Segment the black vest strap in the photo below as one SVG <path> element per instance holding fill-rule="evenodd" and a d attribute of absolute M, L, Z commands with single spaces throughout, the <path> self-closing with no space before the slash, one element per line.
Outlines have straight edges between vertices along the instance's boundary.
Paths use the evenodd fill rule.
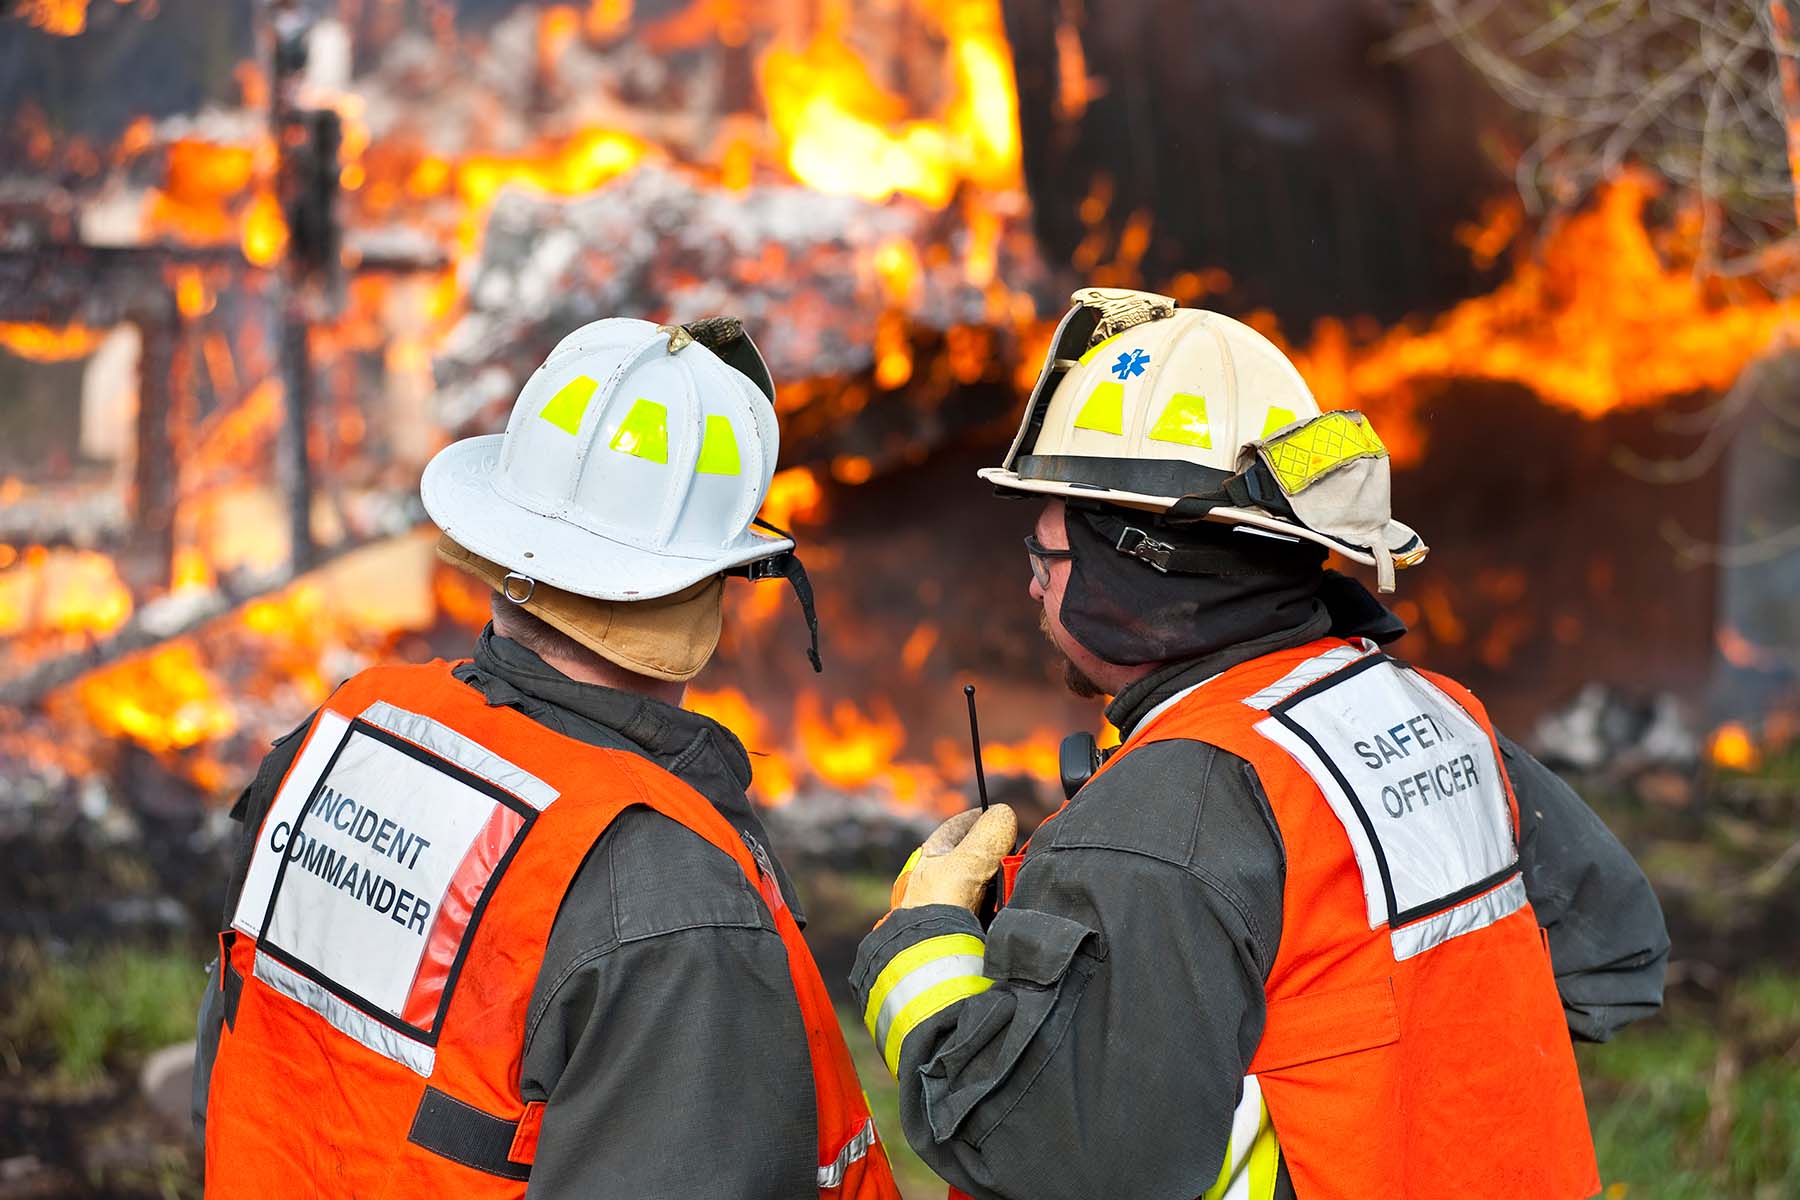
<path fill-rule="evenodd" d="M 513 1180 L 528 1180 L 531 1169 L 530 1164 L 512 1162 L 510 1152 L 518 1131 L 518 1123 L 494 1116 L 428 1086 L 424 1091 L 407 1140 L 424 1149 L 479 1171 Z"/>

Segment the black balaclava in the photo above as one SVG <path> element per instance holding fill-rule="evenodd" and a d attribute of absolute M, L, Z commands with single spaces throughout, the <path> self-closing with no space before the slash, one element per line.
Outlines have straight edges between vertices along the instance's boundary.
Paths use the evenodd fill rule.
<path fill-rule="evenodd" d="M 1062 624 L 1079 643 L 1108 663 L 1134 665 L 1190 659 L 1288 630 L 1298 630 L 1328 610 L 1320 590 L 1328 585 L 1324 548 L 1309 541 L 1295 542 L 1216 523 L 1164 524 L 1148 513 L 1066 504 L 1065 529 L 1073 558 L 1060 613 Z M 1116 548 L 1128 527 L 1178 549 L 1203 551 L 1207 566 L 1205 574 L 1164 573 Z"/>

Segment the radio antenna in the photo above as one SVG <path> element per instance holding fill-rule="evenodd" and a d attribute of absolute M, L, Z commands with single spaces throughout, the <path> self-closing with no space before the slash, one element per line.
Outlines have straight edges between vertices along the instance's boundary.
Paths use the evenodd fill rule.
<path fill-rule="evenodd" d="M 968 711 L 972 751 L 976 775 L 980 808 L 985 811 L 990 807 L 986 785 L 975 697 L 975 686 L 971 683 L 964 686 L 964 690 Z"/>

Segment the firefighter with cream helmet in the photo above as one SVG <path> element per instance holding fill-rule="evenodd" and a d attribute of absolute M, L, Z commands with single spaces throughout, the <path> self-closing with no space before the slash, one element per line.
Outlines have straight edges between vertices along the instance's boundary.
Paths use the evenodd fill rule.
<path fill-rule="evenodd" d="M 906 1137 L 937 1172 L 972 1196 L 1319 1199 L 1511 1196 L 1574 1200 L 1600 1187 L 1570 1039 L 1601 1039 L 1659 1006 L 1668 942 L 1659 907 L 1636 864 L 1569 788 L 1493 728 L 1479 702 L 1455 682 L 1385 655 L 1405 626 L 1355 580 L 1324 569 L 1327 548 L 1374 569 L 1382 590 L 1425 555 L 1422 541 L 1389 515 L 1386 449 L 1361 413 L 1320 413 L 1295 369 L 1266 338 L 1218 313 L 1186 311 L 1153 293 L 1078 291 L 1003 464 L 980 472 L 1003 495 L 1042 497 L 1029 554 L 1031 595 L 1072 690 L 1113 697 L 1106 711 L 1123 742 L 1095 771 L 1064 772 L 1071 799 L 1012 856 L 1010 812 L 953 818 L 911 859 L 893 909 L 863 942 L 851 982 L 878 1047 L 899 1080 Z M 994 875 L 1006 900 L 986 930 L 974 912 Z"/>
<path fill-rule="evenodd" d="M 1394 569 L 1422 562 L 1428 549 L 1414 531 L 1388 516 L 1388 453 L 1368 420 L 1358 412 L 1322 413 L 1299 372 L 1272 342 L 1248 326 L 1215 312 L 1178 309 L 1172 299 L 1147 293 L 1088 288 L 1065 319 L 1024 421 L 1001 467 L 982 469 L 980 476 L 1002 488 L 1162 513 L 1172 519 L 1199 519 L 1314 541 L 1356 562 L 1377 567 L 1382 592 L 1394 591 Z M 1136 539 L 1130 550 L 1155 565 L 1155 550 Z"/>
<path fill-rule="evenodd" d="M 898 1194 L 821 980 L 801 936 L 798 902 L 748 798 L 750 760 L 729 730 L 678 705 L 720 639 L 724 578 L 789 579 L 803 602 L 819 664 L 810 589 L 785 532 L 754 528 L 779 452 L 773 382 L 738 322 L 719 318 L 680 327 L 609 318 L 566 336 L 520 392 L 505 433 L 453 443 L 427 465 L 421 489 L 445 561 L 489 585 L 493 618 L 469 660 L 363 671 L 274 749 L 235 810 L 246 836 L 200 1028 L 195 1110 L 206 1142 L 209 1193 L 569 1198 L 600 1194 L 895 1198 Z"/>

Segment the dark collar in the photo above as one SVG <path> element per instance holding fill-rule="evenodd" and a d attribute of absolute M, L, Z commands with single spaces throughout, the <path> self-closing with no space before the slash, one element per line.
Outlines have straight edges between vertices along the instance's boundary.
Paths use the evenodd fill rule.
<path fill-rule="evenodd" d="M 1146 713 L 1175 694 L 1240 664 L 1265 655 L 1314 641 L 1330 632 L 1332 618 L 1322 610 L 1300 626 L 1235 645 L 1197 657 L 1162 665 L 1149 674 L 1122 689 L 1106 708 L 1107 719 L 1120 730 L 1121 739 L 1128 738 Z"/>
<path fill-rule="evenodd" d="M 1384 645 L 1406 634 L 1406 626 L 1355 579 L 1327 570 L 1317 595 L 1323 609 L 1300 625 L 1203 655 L 1165 664 L 1120 691 L 1106 708 L 1106 717 L 1126 739 L 1147 712 L 1179 692 L 1252 659 L 1332 635 L 1347 638 L 1365 637 Z"/>
<path fill-rule="evenodd" d="M 561 732 L 586 740 L 578 722 L 589 723 L 628 741 L 659 765 L 685 777 L 702 765 L 723 771 L 741 791 L 751 785 L 750 757 L 736 736 L 713 719 L 641 694 L 569 679 L 521 644 L 495 634 L 490 624 L 480 635 L 473 657 L 474 676 L 468 680 L 482 691 L 490 705 L 516 705 L 521 698 L 539 702 L 535 705 L 519 705 L 535 718 Z M 716 758 L 718 762 L 701 764 L 701 758 Z"/>

